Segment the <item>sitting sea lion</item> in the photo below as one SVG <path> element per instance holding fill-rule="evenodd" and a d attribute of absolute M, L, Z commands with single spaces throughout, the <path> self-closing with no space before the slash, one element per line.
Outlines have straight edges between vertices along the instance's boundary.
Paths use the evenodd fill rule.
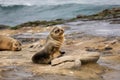
<path fill-rule="evenodd" d="M 62 44 L 64 40 L 64 29 L 60 27 L 54 27 L 51 31 L 46 40 L 45 44 L 41 49 L 41 50 L 34 55 L 33 54 L 32 61 L 35 63 L 41 64 L 39 63 L 46 64 L 51 63 L 51 60 L 58 57 L 62 56 L 65 52 L 61 52 L 60 49 Z"/>
<path fill-rule="evenodd" d="M 3 50 L 1 51 L 5 50 L 18 51 L 22 50 L 21 49 L 21 43 L 17 40 L 13 38 L 7 36 L 1 35 L 0 36 L 0 50 Z"/>

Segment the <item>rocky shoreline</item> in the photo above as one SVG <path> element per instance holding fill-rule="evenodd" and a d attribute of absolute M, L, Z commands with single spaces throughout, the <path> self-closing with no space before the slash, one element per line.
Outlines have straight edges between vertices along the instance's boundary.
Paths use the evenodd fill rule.
<path fill-rule="evenodd" d="M 106 9 L 101 12 L 100 12 L 96 14 L 85 16 L 87 15 L 79 15 L 74 18 L 66 20 L 62 19 L 58 19 L 49 21 L 39 21 L 41 20 L 27 22 L 14 26 L 4 25 L 0 25 L 0 29 L 5 29 L 3 28 L 7 29 L 5 28 L 18 29 L 24 27 L 33 27 L 40 26 L 44 27 L 58 25 L 59 24 L 63 24 L 67 22 L 71 22 L 79 20 L 85 21 L 94 20 L 106 20 L 111 21 L 112 24 L 120 24 L 120 8 L 114 8 L 110 9 Z"/>
<path fill-rule="evenodd" d="M 0 80 L 51 80 L 67 80 L 65 79 L 74 80 L 119 80 L 120 78 L 119 76 L 120 72 L 120 48 L 119 50 L 120 44 L 120 36 L 112 36 L 114 35 L 108 36 L 100 36 L 96 35 L 86 34 L 86 32 L 80 31 L 79 30 L 79 29 L 82 25 L 84 31 L 85 26 L 94 26 L 93 24 L 98 27 L 97 25 L 101 25 L 100 26 L 100 28 L 105 25 L 109 24 L 114 27 L 119 30 L 120 14 L 120 8 L 113 8 L 115 9 L 105 10 L 95 15 L 87 16 L 86 20 L 86 16 L 82 16 L 80 15 L 75 18 L 68 20 L 64 20 L 60 19 L 51 21 L 37 21 L 24 23 L 11 28 L 7 26 L 4 25 L 0 26 L 0 34 L 10 36 L 19 40 L 23 43 L 22 50 L 22 51 L 15 52 L 9 51 L 0 51 Z M 31 58 L 41 47 L 44 44 L 46 36 L 50 33 L 49 32 L 54 25 L 61 26 L 65 29 L 65 37 L 66 39 L 61 49 L 62 50 L 66 52 L 65 56 L 68 56 L 79 55 L 84 52 L 92 54 L 93 53 L 97 53 L 101 54 L 99 60 L 95 63 L 83 64 L 79 66 L 79 68 L 68 69 L 64 69 L 52 67 L 49 65 L 36 64 L 32 63 Z M 89 28 L 88 30 L 87 28 L 87 32 L 90 32 Z M 92 32 L 95 30 L 94 27 L 93 28 Z M 99 24 L 95 24 L 96 23 L 100 23 Z M 114 28 L 112 28 L 113 32 Z M 97 31 L 101 31 L 101 28 L 100 30 Z M 83 59 L 82 57 L 81 60 Z"/>

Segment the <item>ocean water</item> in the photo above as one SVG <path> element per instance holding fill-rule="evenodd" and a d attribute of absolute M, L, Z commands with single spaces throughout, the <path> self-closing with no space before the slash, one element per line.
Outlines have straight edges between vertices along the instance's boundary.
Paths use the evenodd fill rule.
<path fill-rule="evenodd" d="M 0 24 L 2 24 L 14 26 L 28 21 L 41 20 L 48 20 L 63 19 L 69 19 L 81 14 L 82 15 L 89 15 L 97 13 L 105 9 L 116 7 L 120 7 L 120 0 L 89 0 L 43 0 L 45 1 L 41 0 L 0 0 Z"/>

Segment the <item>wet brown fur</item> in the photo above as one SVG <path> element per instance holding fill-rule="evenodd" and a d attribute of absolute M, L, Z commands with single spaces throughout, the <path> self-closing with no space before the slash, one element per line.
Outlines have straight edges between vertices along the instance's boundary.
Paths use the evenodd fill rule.
<path fill-rule="evenodd" d="M 32 60 L 34 63 L 38 63 L 41 64 L 39 63 L 46 64 L 50 63 L 52 59 L 56 58 L 62 55 L 62 52 L 60 50 L 62 44 L 64 40 L 64 29 L 60 27 L 54 27 L 51 31 L 46 40 L 46 41 L 45 45 L 41 48 L 41 50 L 34 55 L 33 55 Z"/>
<path fill-rule="evenodd" d="M 15 51 L 20 51 L 21 49 L 21 43 L 17 40 L 7 36 L 1 35 L 0 36 L 0 51 L 6 50 Z"/>

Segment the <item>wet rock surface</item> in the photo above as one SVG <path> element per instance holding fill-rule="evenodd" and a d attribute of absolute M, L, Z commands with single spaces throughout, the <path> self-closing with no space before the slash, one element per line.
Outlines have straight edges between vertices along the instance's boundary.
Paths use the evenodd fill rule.
<path fill-rule="evenodd" d="M 33 74 L 30 72 L 28 72 L 24 71 L 23 67 L 15 66 L 5 66 L 1 68 L 3 68 L 3 69 L 0 74 L 1 74 L 1 78 L 0 79 L 3 80 L 26 80 L 29 79 L 27 80 L 35 79 L 31 77 L 33 77 Z M 30 79 L 30 78 L 31 78 L 31 79 Z"/>
<path fill-rule="evenodd" d="M 36 41 L 31 43 L 32 42 L 23 43 L 23 47 L 22 51 L 17 52 L 7 51 L 0 51 L 0 63 L 2 68 L 0 68 L 0 71 L 1 75 L 1 79 L 6 80 L 13 79 L 19 79 L 26 80 L 27 77 L 27 80 L 37 80 L 42 79 L 40 80 L 56 79 L 58 80 L 62 78 L 63 80 L 67 79 L 74 80 L 80 80 L 78 79 L 87 80 L 108 80 L 112 76 L 114 77 L 113 80 L 120 78 L 117 76 L 119 72 L 120 49 L 119 51 L 120 42 L 120 38 L 118 36 L 114 37 L 107 37 L 88 35 L 85 34 L 80 32 L 79 34 L 78 32 L 76 33 L 71 31 L 71 32 L 69 35 L 66 31 L 66 39 L 61 49 L 67 53 L 62 57 L 66 56 L 79 55 L 83 51 L 90 53 L 90 54 L 95 52 L 100 53 L 100 56 L 99 61 L 97 57 L 98 62 L 93 64 L 82 64 L 82 65 L 76 61 L 78 63 L 75 63 L 75 61 L 71 62 L 69 62 L 69 61 L 60 65 L 61 66 L 67 65 L 67 69 L 65 68 L 59 68 L 48 65 L 46 65 L 36 64 L 32 63 L 31 58 L 41 47 L 38 47 L 30 48 L 30 45 L 34 45 L 43 44 L 43 42 L 46 40 L 43 38 L 39 37 L 38 44 Z M 15 37 L 19 40 L 21 40 L 17 37 L 19 37 L 19 33 L 18 36 Z M 42 38 L 43 41 L 39 42 Z M 111 65 L 114 65 L 114 67 L 111 67 Z M 24 74 L 27 76 L 22 75 L 20 74 Z M 89 59 L 91 57 L 88 57 L 88 61 Z M 86 59 L 82 58 L 84 62 L 84 60 Z M 70 69 L 72 68 L 70 67 L 76 67 L 74 68 Z M 32 35 L 29 35 L 30 38 Z M 23 35 L 23 39 L 25 38 Z M 46 29 L 45 33 L 47 31 Z M 13 36 L 13 34 L 10 35 Z M 1 72 L 1 71 L 5 71 L 3 72 Z M 69 28 L 68 31 L 70 30 Z M 88 49 L 87 51 L 85 50 Z M 41 31 L 40 33 L 42 33 Z M 30 40 L 32 39 L 28 39 Z M 35 38 L 35 35 L 34 36 Z M 90 50 L 91 49 L 93 50 Z M 83 54 L 84 56 L 84 53 Z M 8 67 L 5 67 L 6 66 Z M 87 75 L 84 75 L 85 74 Z"/>
<path fill-rule="evenodd" d="M 77 77 L 68 76 L 56 74 L 52 75 L 53 74 L 43 74 L 39 76 L 36 75 L 31 72 L 25 71 L 25 69 L 23 67 L 19 66 L 7 66 L 3 67 L 6 68 L 2 70 L 0 74 L 1 75 L 0 78 L 2 80 L 57 80 L 55 79 L 60 80 L 62 79 L 63 80 L 69 79 L 70 80 L 79 80 L 79 78 Z"/>
<path fill-rule="evenodd" d="M 79 15 L 74 18 L 66 20 L 62 19 L 58 19 L 49 21 L 41 21 L 39 20 L 35 21 L 31 21 L 20 24 L 15 26 L 10 29 L 14 29 L 13 30 L 19 29 L 23 27 L 33 27 L 40 26 L 45 27 L 57 25 L 66 23 L 67 22 L 71 22 L 79 20 L 85 21 L 94 20 L 107 20 L 111 21 L 112 24 L 119 24 L 120 22 L 120 8 L 118 7 L 119 8 L 106 9 L 96 14 L 85 16 L 87 15 Z"/>
<path fill-rule="evenodd" d="M 81 37 L 85 35 L 85 34 L 90 35 L 98 36 L 109 37 L 120 36 L 120 31 L 119 33 L 120 29 L 120 26 L 119 28 L 120 24 L 110 24 L 110 22 L 108 21 L 103 21 L 105 20 L 101 21 L 78 21 L 66 23 L 65 22 L 64 26 L 70 26 L 70 30 L 66 31 L 67 34 L 72 33 L 70 32 L 74 33 L 79 34 L 74 36 L 81 38 L 79 37 Z"/>
<path fill-rule="evenodd" d="M 93 15 L 86 16 L 82 15 L 79 15 L 75 18 L 85 18 L 91 20 L 100 20 L 105 19 L 118 18 L 119 17 L 120 19 L 120 8 L 113 8 L 111 9 L 106 9 L 101 12 L 98 13 Z"/>

